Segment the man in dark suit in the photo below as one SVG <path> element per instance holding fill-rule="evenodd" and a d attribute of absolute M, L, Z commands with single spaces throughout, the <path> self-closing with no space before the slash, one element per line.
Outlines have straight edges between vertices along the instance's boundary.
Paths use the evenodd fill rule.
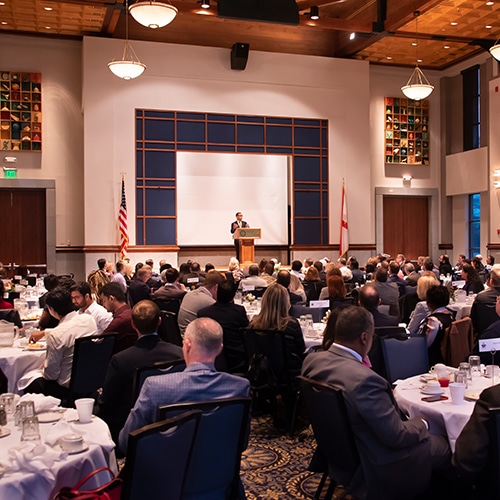
<path fill-rule="evenodd" d="M 243 334 L 241 329 L 247 327 L 249 323 L 245 308 L 240 305 L 234 304 L 235 289 L 232 283 L 226 280 L 219 284 L 217 291 L 217 301 L 213 304 L 198 311 L 198 317 L 207 317 L 215 320 L 222 326 L 223 332 L 223 353 L 225 364 L 223 368 L 231 373 L 240 373 L 243 368 L 245 360 L 245 352 L 243 340 Z"/>
<path fill-rule="evenodd" d="M 399 264 L 395 261 L 391 261 L 389 264 L 389 272 L 387 282 L 390 283 L 396 283 L 399 291 L 399 295 L 401 296 L 405 294 L 405 289 L 408 284 L 406 281 L 399 276 L 400 268 Z"/>
<path fill-rule="evenodd" d="M 117 441 L 119 432 L 123 426 L 134 403 L 133 389 L 135 376 L 137 369 L 161 361 L 169 361 L 178 359 L 183 357 L 181 348 L 161 340 L 157 334 L 157 329 L 160 322 L 160 310 L 152 301 L 146 300 L 136 304 L 132 311 L 132 324 L 139 337 L 134 345 L 112 357 L 107 373 L 102 392 L 98 401 L 97 414 L 108 424 L 113 440 Z"/>
<path fill-rule="evenodd" d="M 230 231 L 233 235 L 237 229 L 240 228 L 245 228 L 250 227 L 248 223 L 245 221 L 243 221 L 243 216 L 241 212 L 238 212 L 234 215 L 236 216 L 236 220 L 235 221 L 231 223 L 231 227 Z M 240 251 L 239 240 L 235 239 L 234 242 L 236 253 L 236 257 L 240 262 Z"/>
<path fill-rule="evenodd" d="M 496 311 L 496 304 L 497 298 L 500 294 L 500 265 L 494 265 L 490 273 L 487 283 L 488 287 L 489 288 L 477 294 L 477 295 L 472 306 L 470 315 L 475 333 L 480 336 L 484 333 L 489 326 L 500 319 Z"/>
<path fill-rule="evenodd" d="M 340 312 L 336 325 L 335 341 L 328 350 L 308 355 L 304 360 L 302 374 L 312 379 L 330 384 L 341 389 L 346 405 L 347 413 L 360 457 L 360 465 L 349 486 L 353 495 L 362 498 L 392 499 L 413 498 L 429 487 L 432 469 L 448 469 L 451 455 L 446 437 L 430 435 L 427 422 L 419 418 L 407 420 L 396 403 L 389 382 L 361 363 L 371 348 L 374 333 L 373 318 L 369 312 L 359 307 L 348 307 Z"/>
<path fill-rule="evenodd" d="M 150 299 L 151 295 L 151 289 L 147 283 L 152 275 L 152 270 L 150 266 L 146 265 L 137 270 L 136 274 L 134 278 L 130 283 L 129 288 L 129 295 L 131 306 L 133 306 L 137 303 L 142 300 L 146 300 Z"/>
<path fill-rule="evenodd" d="M 476 496 L 473 498 L 490 499 L 498 498 L 493 484 L 497 481 L 498 471 L 488 467 L 494 462 L 489 460 L 494 447 L 498 446 L 496 442 L 491 442 L 489 430 L 491 423 L 489 408 L 498 408 L 500 404 L 500 384 L 483 390 L 475 405 L 472 415 L 457 439 L 452 463 L 458 470 L 461 477 L 468 482 L 476 485 Z"/>
<path fill-rule="evenodd" d="M 374 285 L 367 284 L 360 289 L 358 298 L 360 306 L 370 312 L 373 317 L 375 327 L 383 327 L 398 326 L 398 318 L 384 313 L 378 310 L 378 306 L 380 305 L 380 298 Z"/>

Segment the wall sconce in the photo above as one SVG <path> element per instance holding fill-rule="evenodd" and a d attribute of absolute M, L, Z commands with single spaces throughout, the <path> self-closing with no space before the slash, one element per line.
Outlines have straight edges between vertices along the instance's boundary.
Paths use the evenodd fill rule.
<path fill-rule="evenodd" d="M 500 178 L 500 169 L 495 169 L 493 172 L 493 177 L 498 179 L 493 181 L 493 186 L 495 189 L 499 189 L 500 187 L 500 179 L 497 178 Z"/>
<path fill-rule="evenodd" d="M 403 186 L 406 187 L 411 187 L 412 176 L 410 175 L 403 175 L 402 180 L 403 178 Z"/>

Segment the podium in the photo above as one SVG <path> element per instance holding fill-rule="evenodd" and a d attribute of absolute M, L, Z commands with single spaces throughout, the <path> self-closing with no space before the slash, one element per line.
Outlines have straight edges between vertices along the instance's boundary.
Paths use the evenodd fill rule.
<path fill-rule="evenodd" d="M 254 244 L 254 239 L 261 239 L 261 228 L 237 228 L 233 234 L 233 239 L 238 241 L 239 246 L 240 264 L 246 265 L 251 264 L 255 262 L 254 257 L 255 253 Z"/>

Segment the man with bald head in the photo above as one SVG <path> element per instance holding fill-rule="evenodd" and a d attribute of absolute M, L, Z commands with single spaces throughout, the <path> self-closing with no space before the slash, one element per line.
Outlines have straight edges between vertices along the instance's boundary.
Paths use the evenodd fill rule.
<path fill-rule="evenodd" d="M 249 381 L 245 378 L 217 371 L 214 366 L 215 359 L 222 350 L 222 328 L 217 322 L 209 318 L 199 318 L 189 323 L 185 331 L 182 349 L 187 366 L 185 371 L 147 378 L 143 385 L 139 396 L 127 419 L 126 423 L 119 436 L 119 444 L 122 451 L 126 452 L 128 439 L 130 432 L 156 421 L 158 407 L 182 402 L 206 401 L 238 397 L 247 397 L 249 393 Z"/>
<path fill-rule="evenodd" d="M 381 301 L 378 292 L 374 285 L 370 284 L 366 284 L 359 291 L 359 305 L 370 312 L 373 317 L 375 327 L 398 326 L 398 318 L 384 313 L 378 310 Z"/>

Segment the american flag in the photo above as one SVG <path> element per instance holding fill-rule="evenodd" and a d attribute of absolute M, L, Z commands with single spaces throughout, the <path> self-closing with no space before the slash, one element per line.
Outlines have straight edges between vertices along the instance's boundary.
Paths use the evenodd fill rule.
<path fill-rule="evenodd" d="M 339 255 L 340 257 L 344 256 L 347 252 L 349 248 L 348 233 L 347 208 L 346 204 L 345 189 L 345 185 L 343 180 L 342 189 L 342 198 L 341 215 L 340 232 L 340 236 Z"/>
<path fill-rule="evenodd" d="M 120 252 L 122 260 L 127 254 L 127 251 L 129 239 L 128 233 L 127 216 L 127 208 L 126 203 L 125 186 L 124 179 L 122 176 L 121 191 L 121 202 L 118 216 L 120 239 Z"/>

